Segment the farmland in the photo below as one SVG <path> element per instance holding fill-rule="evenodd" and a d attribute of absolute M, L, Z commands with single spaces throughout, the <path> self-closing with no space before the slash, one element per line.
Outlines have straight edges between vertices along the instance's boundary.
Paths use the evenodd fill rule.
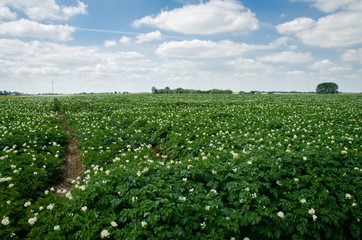
<path fill-rule="evenodd" d="M 0 130 L 0 216 L 1 220 L 0 235 L 5 238 L 52 239 L 282 239 L 357 239 L 361 238 L 362 196 L 362 168 L 361 155 L 362 99 L 360 95 L 147 95 L 95 95 L 91 96 L 27 97 L 0 98 Z M 56 111 L 57 104 L 75 137 L 82 154 L 83 173 L 74 180 L 71 191 L 51 188 L 61 181 L 62 160 L 65 156 L 68 136 Z"/>

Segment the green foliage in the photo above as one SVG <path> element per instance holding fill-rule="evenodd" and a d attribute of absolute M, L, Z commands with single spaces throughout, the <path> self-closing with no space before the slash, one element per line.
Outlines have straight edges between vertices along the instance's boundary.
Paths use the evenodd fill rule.
<path fill-rule="evenodd" d="M 0 91 L 0 96 L 3 95 L 22 95 L 22 93 L 17 92 L 13 92 L 4 90 L 2 91 Z"/>
<path fill-rule="evenodd" d="M 173 89 L 168 88 L 170 87 L 165 87 L 165 89 L 158 89 L 154 87 L 152 87 L 152 91 L 150 91 L 154 94 L 195 94 L 230 94 L 234 93 L 230 90 L 227 90 L 213 89 L 205 91 L 200 90 L 186 89 L 179 88 Z"/>
<path fill-rule="evenodd" d="M 61 166 L 62 159 L 65 155 L 64 147 L 67 142 L 67 135 L 60 123 L 60 118 L 54 111 L 54 102 L 52 98 L 46 98 L 25 97 L 21 98 L 2 98 L 0 103 L 4 110 L 0 114 L 0 206 L 0 219 L 7 217 L 10 222 L 8 225 L 0 224 L 0 236 L 7 240 L 12 234 L 16 234 L 14 238 L 21 237 L 25 237 L 30 228 L 26 217 L 30 212 L 27 202 L 33 204 L 44 194 L 44 190 L 58 179 L 63 170 Z"/>
<path fill-rule="evenodd" d="M 361 235 L 361 152 L 361 108 L 360 95 L 246 95 L 163 95 L 81 96 L 59 97 L 59 103 L 78 140 L 87 170 L 74 183 L 73 189 L 67 197 L 59 198 L 53 193 L 46 195 L 40 194 L 37 201 L 25 209 L 24 218 L 17 224 L 0 226 L 0 230 L 7 234 L 23 232 L 30 239 L 98 239 L 103 238 L 124 239 L 242 239 L 246 236 L 250 239 L 359 239 Z M 23 202 L 2 215 L 12 219 L 23 207 Z M 27 221 L 36 215 L 36 223 L 30 226 Z M 5 191 L 2 203 L 7 201 L 10 190 Z"/>
<path fill-rule="evenodd" d="M 326 82 L 317 85 L 316 92 L 322 94 L 338 94 L 338 88 L 339 88 L 337 84 L 332 82 Z"/>

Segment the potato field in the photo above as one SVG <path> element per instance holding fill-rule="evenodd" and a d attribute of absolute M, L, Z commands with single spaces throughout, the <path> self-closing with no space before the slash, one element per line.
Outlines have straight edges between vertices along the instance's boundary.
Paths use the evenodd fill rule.
<path fill-rule="evenodd" d="M 0 99 L 0 239 L 82 239 L 251 239 L 361 239 L 362 197 L 362 156 L 361 152 L 362 120 L 362 94 L 320 95 L 313 94 L 279 95 L 186 94 L 178 95 L 131 94 L 127 95 L 109 95 L 4 97 Z M 83 170 L 77 178 L 68 180 L 73 184 L 68 188 L 57 187 L 64 179 L 64 163 L 69 137 L 75 138 L 81 153 Z M 69 136 L 61 121 L 63 117 L 73 134 Z"/>

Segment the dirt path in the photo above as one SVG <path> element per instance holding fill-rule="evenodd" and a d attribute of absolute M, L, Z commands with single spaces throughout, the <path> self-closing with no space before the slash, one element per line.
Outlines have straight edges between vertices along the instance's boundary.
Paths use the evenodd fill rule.
<path fill-rule="evenodd" d="M 75 180 L 79 176 L 83 169 L 83 165 L 81 163 L 82 154 L 77 144 L 77 139 L 74 135 L 74 133 L 70 130 L 68 125 L 64 117 L 64 115 L 61 111 L 59 105 L 57 103 L 56 110 L 60 116 L 62 120 L 62 124 L 66 131 L 69 137 L 68 142 L 66 153 L 63 164 L 64 168 L 64 172 L 60 182 L 59 182 L 53 187 L 58 190 L 59 189 L 64 190 L 62 189 L 70 190 L 72 184 L 72 180 Z"/>

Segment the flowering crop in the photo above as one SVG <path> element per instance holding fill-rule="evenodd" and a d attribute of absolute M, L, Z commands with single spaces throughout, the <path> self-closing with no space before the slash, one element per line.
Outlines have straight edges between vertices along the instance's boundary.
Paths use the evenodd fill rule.
<path fill-rule="evenodd" d="M 55 107 L 53 98 L 45 97 L 15 97 L 11 98 L 0 98 L 0 104 L 1 108 L 0 115 L 0 204 L 0 216 L 5 215 L 9 221 L 4 220 L 3 225 L 7 222 L 6 227 L 0 228 L 0 236 L 4 237 L 24 237 L 24 230 L 21 228 L 28 228 L 27 221 L 32 225 L 36 223 L 36 217 L 31 213 L 33 204 L 37 199 L 43 195 L 43 191 L 58 178 L 62 171 L 62 158 L 65 154 L 64 147 L 67 142 L 67 135 L 61 125 L 60 117 L 55 111 Z M 19 234 L 14 234 L 16 230 Z"/>
<path fill-rule="evenodd" d="M 362 106 L 359 95 L 318 96 L 314 95 L 220 95 L 216 96 L 198 95 L 167 96 L 155 95 L 80 96 L 59 97 L 58 100 L 69 124 L 78 139 L 86 169 L 79 179 L 74 180 L 73 190 L 67 194 L 67 198 L 58 198 L 51 194 L 32 203 L 27 209 L 39 209 L 40 205 L 45 207 L 36 216 L 29 214 L 28 219 L 36 217 L 37 221 L 31 227 L 28 237 L 42 236 L 46 239 L 239 239 L 358 239 L 361 235 L 361 159 L 360 146 Z M 12 225 L 12 217 L 4 211 L 3 220 L 7 217 Z M 4 180 L 1 184 L 7 187 L 12 180 Z M 55 231 L 55 226 L 59 226 L 60 231 Z"/>

